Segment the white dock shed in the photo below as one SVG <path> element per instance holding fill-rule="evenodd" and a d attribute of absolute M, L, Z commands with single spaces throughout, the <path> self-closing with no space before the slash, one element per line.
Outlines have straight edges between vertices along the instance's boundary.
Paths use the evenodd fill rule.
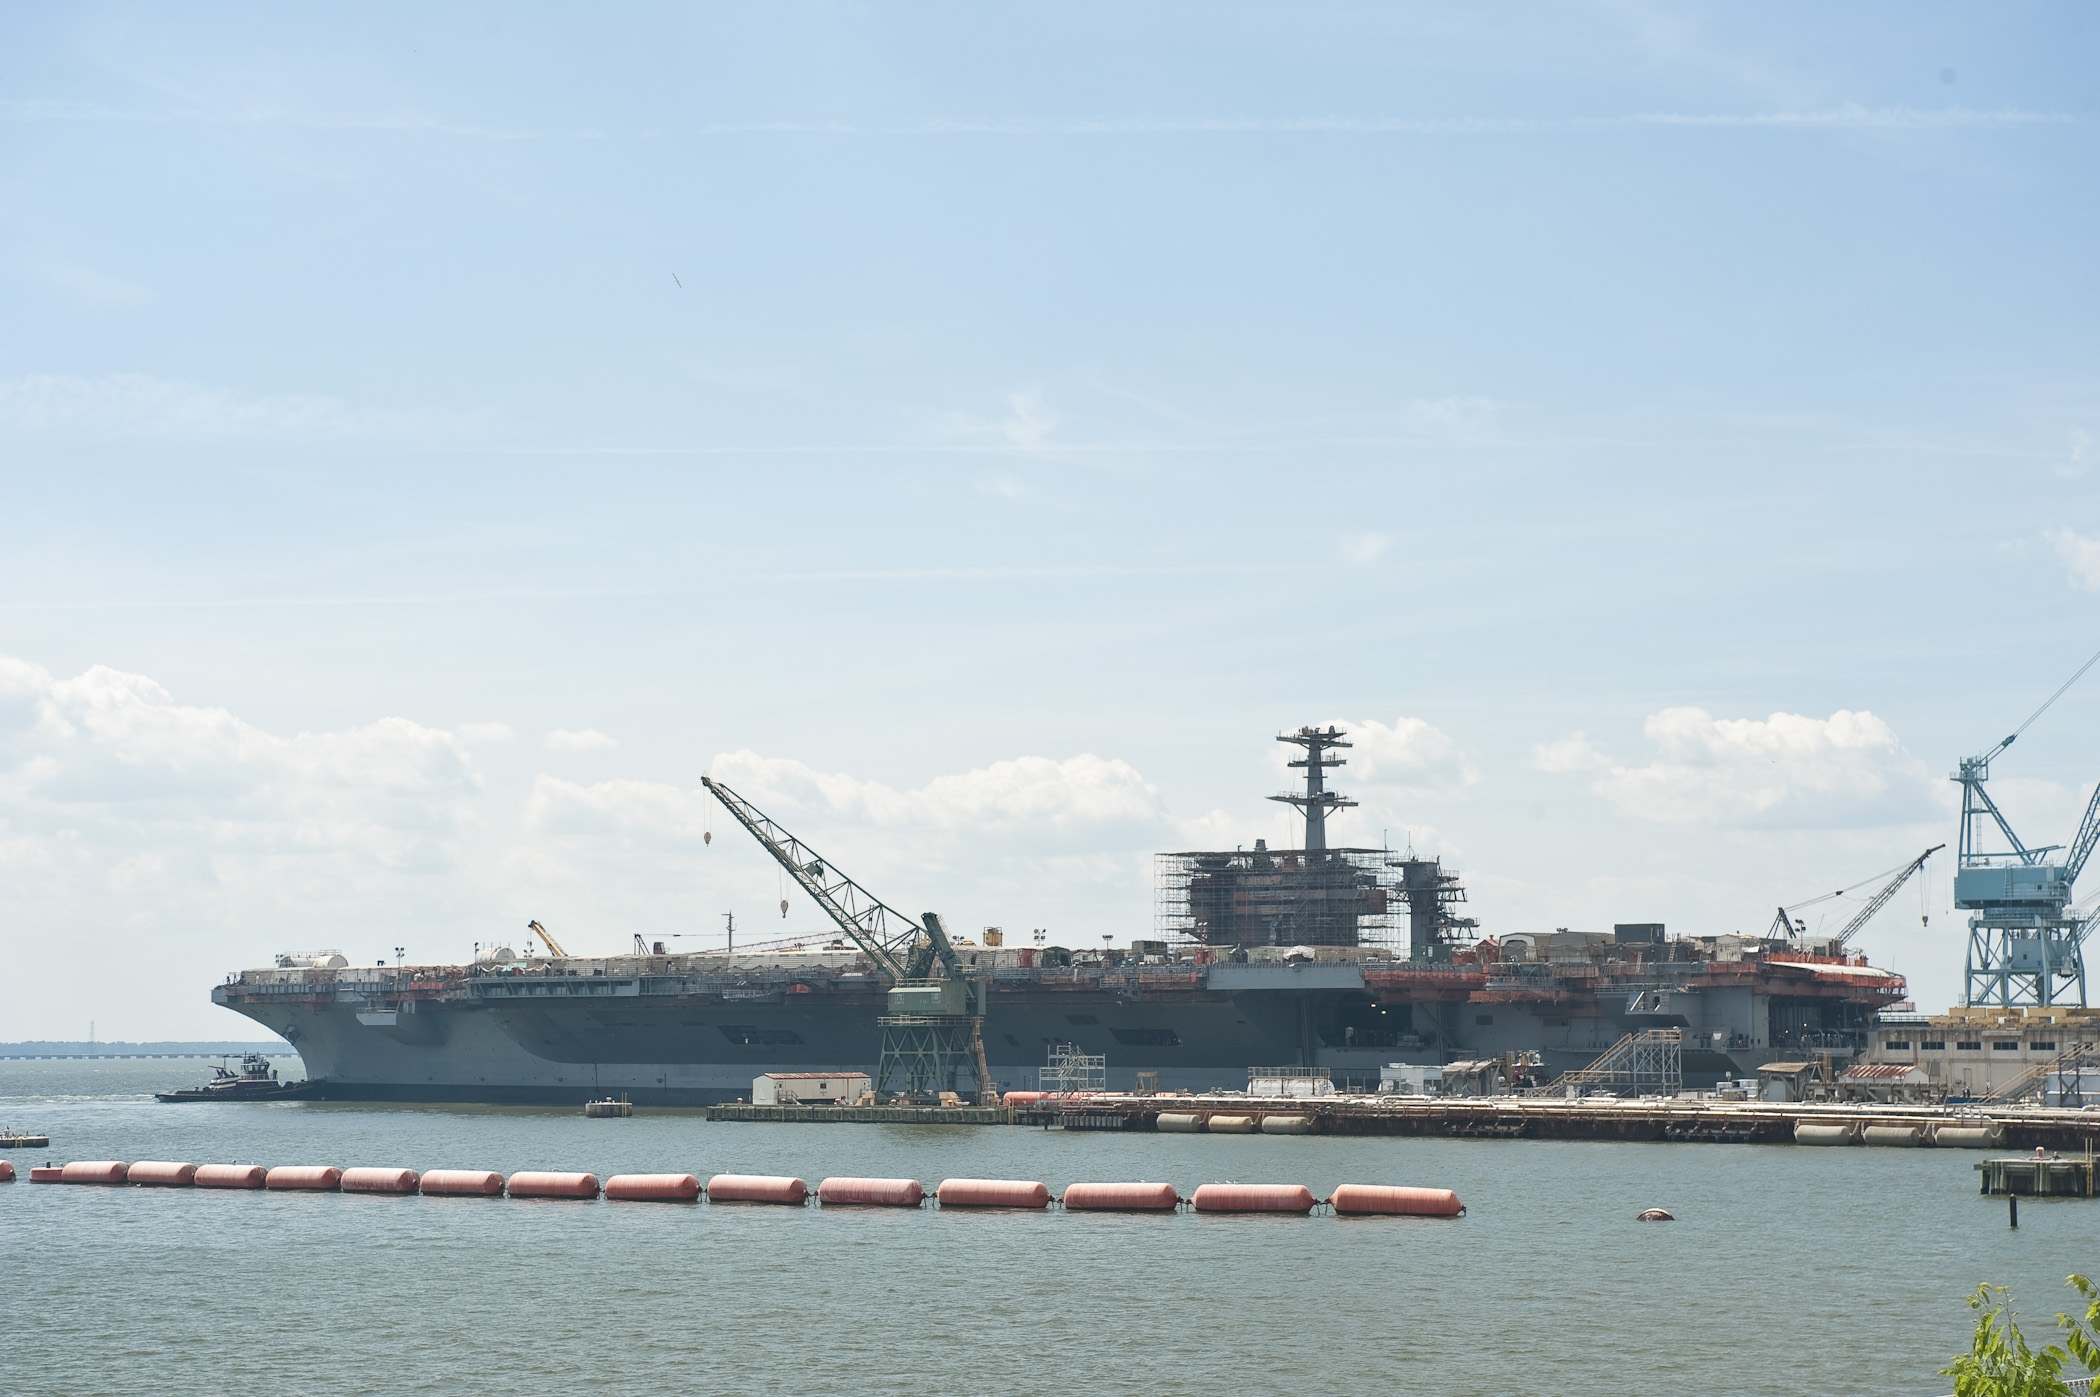
<path fill-rule="evenodd" d="M 819 1073 L 813 1072 L 764 1073 L 754 1079 L 751 1100 L 754 1105 L 784 1105 L 850 1103 L 872 1088 L 869 1074 L 852 1072 Z"/>

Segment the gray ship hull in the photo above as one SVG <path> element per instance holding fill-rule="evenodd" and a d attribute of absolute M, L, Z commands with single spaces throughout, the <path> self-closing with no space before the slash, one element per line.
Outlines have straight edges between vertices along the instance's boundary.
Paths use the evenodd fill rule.
<path fill-rule="evenodd" d="M 879 981 L 839 976 L 711 977 L 643 974 L 469 979 L 435 998 L 358 982 L 225 985 L 213 997 L 291 1040 L 323 1095 L 338 1099 L 575 1104 L 612 1093 L 646 1105 L 707 1105 L 749 1097 L 754 1077 L 774 1071 L 874 1072 L 884 995 Z M 1034 1089 L 1049 1047 L 1063 1042 L 1106 1057 L 1110 1089 L 1134 1089 L 1139 1072 L 1155 1074 L 1161 1090 L 1244 1089 L 1252 1066 L 1325 1068 L 1345 1085 L 1372 1088 L 1387 1062 L 1433 1063 L 1510 1051 L 1539 1052 L 1551 1072 L 1583 1065 L 1628 1029 L 1654 1024 L 1621 1014 L 1563 1015 L 1505 1002 L 1486 1007 L 1460 996 L 1400 1003 L 1373 990 L 1356 964 L 1229 966 L 1125 979 L 1003 973 L 993 984 L 983 1033 L 988 1066 L 999 1090 Z M 1761 1033 L 1730 1024 L 1711 1050 L 1686 1053 L 1687 1084 L 1746 1072 L 1771 1055 Z M 1751 1021 L 1765 1007 L 1743 996 Z"/>
<path fill-rule="evenodd" d="M 754 1078 L 769 1071 L 875 1072 L 882 998 L 795 996 L 808 1002 L 627 1002 L 615 1010 L 587 1002 L 491 1006 L 447 1006 L 372 1012 L 355 1003 L 236 1006 L 295 1044 L 308 1073 L 331 1099 L 569 1104 L 615 1093 L 639 1104 L 708 1105 L 750 1097 Z M 1065 1042 L 1107 1056 L 1110 1088 L 1132 1089 L 1140 1071 L 1156 1072 L 1162 1090 L 1244 1089 L 1250 1065 L 1317 1065 L 1376 1081 L 1380 1065 L 1410 1056 L 1399 1048 L 1305 1049 L 1299 1030 L 1319 993 L 1293 995 L 1210 996 L 1167 1005 L 1062 996 L 1050 1005 L 995 1001 L 984 1028 L 987 1063 L 999 1090 L 1033 1089 L 1050 1045 Z"/>

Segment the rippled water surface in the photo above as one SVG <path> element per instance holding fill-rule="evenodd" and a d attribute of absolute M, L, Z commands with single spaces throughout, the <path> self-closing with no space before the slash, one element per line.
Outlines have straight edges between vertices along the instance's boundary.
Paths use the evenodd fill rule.
<path fill-rule="evenodd" d="M 161 1106 L 146 1093 L 205 1076 L 198 1062 L 0 1062 L 0 1124 L 50 1133 L 49 1157 L 560 1169 L 916 1176 L 1084 1180 L 1304 1182 L 1321 1196 L 1343 1181 L 1452 1186 L 1471 1209 L 1458 1221 L 860 1211 L 29 1186 L 0 1187 L 0 1220 L 17 1305 L 0 1332 L 0 1374 L 51 1392 L 171 1393 L 1224 1392 L 1931 1394 L 1948 1390 L 1932 1372 L 1967 1341 L 1962 1295 L 1981 1280 L 2012 1285 L 2038 1327 L 2065 1304 L 2067 1272 L 2100 1269 L 2100 1201 L 2026 1203 L 2013 1233 L 2002 1201 L 1977 1198 L 1972 1153 L 1771 1147 L 1080 1134 L 1025 1129 L 708 1124 L 698 1112 L 656 1109 L 627 1120 L 588 1121 L 572 1110 L 305 1103 Z M 1634 1222 L 1651 1205 L 1675 1212 L 1673 1225 Z"/>

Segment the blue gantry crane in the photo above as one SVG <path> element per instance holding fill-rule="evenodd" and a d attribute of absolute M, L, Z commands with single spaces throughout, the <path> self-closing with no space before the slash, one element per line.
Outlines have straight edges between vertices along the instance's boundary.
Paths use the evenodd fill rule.
<path fill-rule="evenodd" d="M 1972 912 L 1963 999 L 1965 1005 L 2036 1006 L 2087 1002 L 2082 944 L 2095 919 L 2072 908 L 2073 886 L 2100 838 L 2100 785 L 2096 788 L 2069 845 L 2025 846 L 1986 789 L 1991 763 L 2100 659 L 2097 653 L 2012 733 L 1983 754 L 1962 760 L 1952 779 L 1964 788 L 1955 887 L 1955 907 Z M 1985 849 L 1993 826 L 2008 848 Z"/>

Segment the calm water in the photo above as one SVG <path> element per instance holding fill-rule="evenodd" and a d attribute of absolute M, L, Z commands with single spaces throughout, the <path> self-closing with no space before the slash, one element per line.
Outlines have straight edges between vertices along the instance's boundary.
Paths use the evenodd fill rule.
<path fill-rule="evenodd" d="M 71 1393 L 868 1392 L 1941 1393 L 1934 1371 L 1967 1339 L 1963 1294 L 1980 1281 L 2011 1284 L 2037 1322 L 2065 1306 L 2067 1272 L 2100 1268 L 2100 1202 L 2025 1203 L 2019 1232 L 2006 1229 L 2004 1201 L 1978 1199 L 1970 1153 L 1695 1146 L 1075 1134 L 1022 1129 L 714 1124 L 683 1110 L 589 1122 L 573 1111 L 329 1104 L 159 1106 L 145 1093 L 206 1075 L 185 1062 L 0 1062 L 0 1124 L 50 1133 L 49 1157 L 647 1171 L 900 1175 L 932 1185 L 945 1176 L 1170 1180 L 1187 1192 L 1203 1181 L 1398 1182 L 1455 1187 L 1471 1208 L 1459 1222 L 857 1211 L 4 1186 L 0 1229 L 16 1304 L 0 1335 L 4 1385 Z M 1649 1205 L 1675 1211 L 1676 1224 L 1635 1223 Z"/>

